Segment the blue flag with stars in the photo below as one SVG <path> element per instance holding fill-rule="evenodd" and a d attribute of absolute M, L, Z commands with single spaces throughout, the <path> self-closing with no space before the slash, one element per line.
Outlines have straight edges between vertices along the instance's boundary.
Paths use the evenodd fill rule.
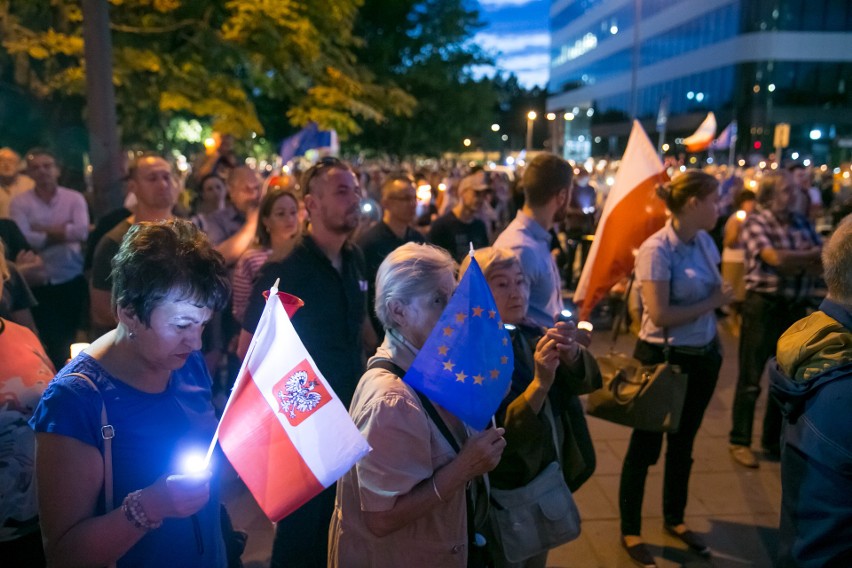
<path fill-rule="evenodd" d="M 481 429 L 485 427 L 502 401 L 510 385 L 514 364 L 511 340 L 499 316 L 492 294 L 477 262 L 472 258 L 468 268 L 436 325 L 403 378 L 406 383 L 474 428 Z"/>

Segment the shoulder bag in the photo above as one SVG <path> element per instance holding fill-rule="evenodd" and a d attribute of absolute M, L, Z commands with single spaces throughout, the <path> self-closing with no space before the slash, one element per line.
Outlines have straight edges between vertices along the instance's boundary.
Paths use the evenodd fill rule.
<path fill-rule="evenodd" d="M 518 488 L 505 490 L 491 488 L 491 507 L 489 515 L 491 526 L 505 558 L 511 563 L 519 563 L 553 548 L 576 539 L 580 533 L 580 515 L 570 490 L 565 481 L 559 459 L 561 453 L 556 431 L 555 419 L 549 401 L 545 401 L 543 411 L 551 427 L 557 460 L 549 464 L 529 484 Z"/>
<path fill-rule="evenodd" d="M 669 363 L 670 351 L 667 334 L 665 334 L 665 362 L 654 365 L 645 365 L 635 358 L 619 353 L 611 353 L 597 358 L 603 379 L 603 387 L 588 395 L 587 414 L 602 419 L 641 430 L 664 432 L 674 432 L 678 430 L 687 388 L 687 375 L 681 372 L 680 366 Z"/>

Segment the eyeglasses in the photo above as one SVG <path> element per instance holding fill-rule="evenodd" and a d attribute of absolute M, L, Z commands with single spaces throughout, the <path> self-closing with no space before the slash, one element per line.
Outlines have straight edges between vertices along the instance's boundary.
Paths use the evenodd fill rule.
<path fill-rule="evenodd" d="M 325 169 L 334 168 L 349 170 L 348 164 L 335 157 L 327 156 L 320 159 L 303 174 L 301 182 L 301 187 L 303 196 L 310 194 L 310 184 L 319 173 Z"/>

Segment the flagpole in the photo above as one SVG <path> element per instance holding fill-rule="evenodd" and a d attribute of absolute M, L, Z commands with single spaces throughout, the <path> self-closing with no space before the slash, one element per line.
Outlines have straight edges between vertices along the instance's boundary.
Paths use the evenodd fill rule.
<path fill-rule="evenodd" d="M 208 467 L 214 450 L 219 438 L 219 433 L 222 421 L 231 404 L 235 394 L 242 385 L 245 369 L 254 349 L 254 342 L 252 342 L 242 362 L 234 385 L 222 413 L 222 416 L 219 421 L 205 456 L 204 465 L 205 471 Z M 269 291 L 267 302 L 272 300 L 273 298 L 277 299 L 278 288 L 280 281 L 278 277 Z"/>

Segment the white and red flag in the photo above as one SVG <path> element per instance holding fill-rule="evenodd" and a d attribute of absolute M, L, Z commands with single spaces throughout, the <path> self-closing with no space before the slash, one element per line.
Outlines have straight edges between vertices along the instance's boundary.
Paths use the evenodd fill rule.
<path fill-rule="evenodd" d="M 707 149 L 713 141 L 715 137 L 717 128 L 717 124 L 715 116 L 713 112 L 709 112 L 704 120 L 693 134 L 683 140 L 683 144 L 685 145 L 688 152 L 693 153 L 702 151 Z"/>
<path fill-rule="evenodd" d="M 666 220 L 665 204 L 656 196 L 656 186 L 668 180 L 664 166 L 652 144 L 638 121 L 634 121 L 629 140 L 612 188 L 607 199 L 573 299 L 580 307 L 580 319 L 587 320 L 593 308 L 619 280 L 631 273 L 634 263 L 634 251 L 646 239 L 662 227 Z"/>
<path fill-rule="evenodd" d="M 371 449 L 349 416 L 346 409 L 319 370 L 299 338 L 285 309 L 286 304 L 293 314 L 303 303 L 295 297 L 280 292 L 273 286 L 218 428 L 218 440 L 225 454 L 269 519 L 276 523 L 334 483 Z"/>

